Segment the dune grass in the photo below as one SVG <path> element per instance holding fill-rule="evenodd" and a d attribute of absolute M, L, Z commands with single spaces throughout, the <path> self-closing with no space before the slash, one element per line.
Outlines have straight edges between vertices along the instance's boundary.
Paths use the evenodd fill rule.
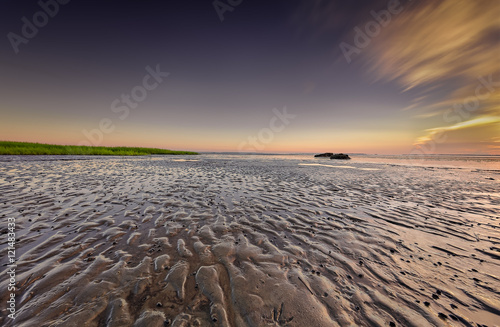
<path fill-rule="evenodd" d="M 71 146 L 44 144 L 36 143 L 20 142 L 0 141 L 0 155 L 104 155 L 127 156 L 133 156 L 157 154 L 160 155 L 196 155 L 196 152 L 182 151 L 176 151 L 153 148 L 127 147 L 75 146 Z"/>

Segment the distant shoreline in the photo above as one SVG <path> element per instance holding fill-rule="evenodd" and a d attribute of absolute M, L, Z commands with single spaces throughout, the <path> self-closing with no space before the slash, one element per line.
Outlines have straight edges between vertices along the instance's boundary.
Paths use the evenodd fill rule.
<path fill-rule="evenodd" d="M 177 151 L 153 148 L 131 147 L 115 147 L 87 146 L 59 145 L 23 142 L 0 141 L 0 155 L 103 155 L 126 156 L 157 155 L 198 155 L 198 152 L 184 151 Z"/>

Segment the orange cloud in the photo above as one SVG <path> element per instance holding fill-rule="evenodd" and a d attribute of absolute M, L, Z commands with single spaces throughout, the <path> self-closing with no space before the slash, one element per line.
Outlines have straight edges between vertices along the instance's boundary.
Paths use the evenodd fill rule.
<path fill-rule="evenodd" d="M 433 140 L 442 139 L 445 133 L 451 131 L 455 131 L 463 129 L 480 127 L 493 124 L 500 123 L 500 117 L 487 116 L 483 116 L 449 126 L 443 127 L 434 128 L 426 130 L 428 134 L 417 139 L 414 145 L 421 145 Z"/>
<path fill-rule="evenodd" d="M 424 100 L 413 104 L 407 109 L 424 111 L 414 116 L 423 119 L 433 119 L 433 124 L 439 123 L 441 127 L 425 129 L 421 137 L 416 140 L 415 144 L 422 144 L 433 140 L 439 134 L 450 131 L 462 131 L 482 125 L 498 123 L 500 114 L 500 4 L 496 1 L 483 0 L 471 1 L 444 0 L 437 2 L 426 1 L 410 8 L 397 16 L 387 26 L 382 28 L 380 33 L 366 49 L 365 56 L 369 56 L 370 66 L 379 79 L 394 80 L 403 86 L 405 91 L 418 87 L 427 87 L 427 94 L 435 91 L 444 93 L 442 86 L 456 85 L 456 88 L 440 101 L 429 103 Z M 484 135 L 484 142 L 490 141 L 496 135 Z M 451 114 L 455 114 L 455 119 L 446 119 Z"/>
<path fill-rule="evenodd" d="M 398 80 L 408 89 L 425 84 L 455 77 L 466 78 L 474 81 L 479 76 L 486 76 L 499 69 L 499 52 L 498 33 L 500 29 L 500 4 L 496 1 L 443 0 L 436 3 L 428 1 L 420 5 L 403 12 L 384 28 L 368 50 L 377 54 L 373 61 L 373 67 L 378 72 L 380 77 Z"/>

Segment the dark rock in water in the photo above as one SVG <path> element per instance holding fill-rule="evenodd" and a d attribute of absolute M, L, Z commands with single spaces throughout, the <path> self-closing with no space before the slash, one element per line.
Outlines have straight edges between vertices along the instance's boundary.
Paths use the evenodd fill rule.
<path fill-rule="evenodd" d="M 334 155 L 330 156 L 330 159 L 340 159 L 344 160 L 351 159 L 347 154 L 339 153 L 337 154 L 332 154 Z"/>
<path fill-rule="evenodd" d="M 331 153 L 324 153 L 322 154 L 318 154 L 313 157 L 330 157 L 335 154 Z"/>

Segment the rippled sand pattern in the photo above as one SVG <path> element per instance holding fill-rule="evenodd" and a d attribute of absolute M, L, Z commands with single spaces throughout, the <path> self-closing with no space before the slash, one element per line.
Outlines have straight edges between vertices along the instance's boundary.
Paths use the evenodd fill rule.
<path fill-rule="evenodd" d="M 229 160 L 200 157 L 198 161 L 175 161 L 169 158 L 143 158 L 0 162 L 0 207 L 2 219 L 2 248 L 6 248 L 6 217 L 15 217 L 17 226 L 17 305 L 18 313 L 14 322 L 6 317 L 7 283 L 5 250 L 1 257 L 2 271 L 0 283 L 2 310 L 0 324 L 8 326 L 408 326 L 492 326 L 500 323 L 500 172 L 463 169 L 447 169 L 358 164 L 357 168 L 379 168 L 375 170 L 298 165 L 294 160 Z"/>

